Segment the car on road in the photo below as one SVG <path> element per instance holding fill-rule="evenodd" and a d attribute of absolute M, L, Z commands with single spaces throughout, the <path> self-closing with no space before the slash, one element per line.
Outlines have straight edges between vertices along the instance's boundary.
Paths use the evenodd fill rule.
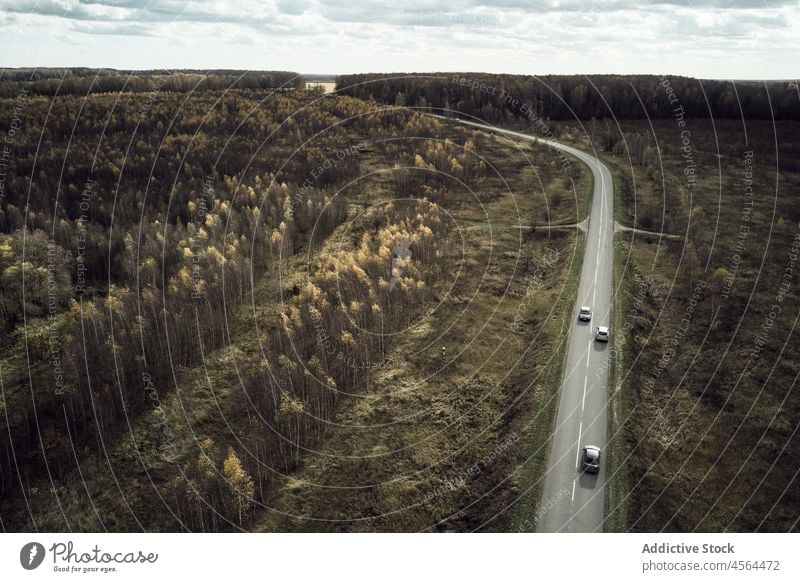
<path fill-rule="evenodd" d="M 602 326 L 597 326 L 596 330 L 595 339 L 602 342 L 609 342 L 609 328 Z"/>
<path fill-rule="evenodd" d="M 583 468 L 585 472 L 592 473 L 598 473 L 600 469 L 600 463 L 601 451 L 599 447 L 592 445 L 588 445 L 583 448 Z"/>
<path fill-rule="evenodd" d="M 579 311 L 578 318 L 581 321 L 590 321 L 592 316 L 590 307 L 586 306 L 582 306 Z"/>

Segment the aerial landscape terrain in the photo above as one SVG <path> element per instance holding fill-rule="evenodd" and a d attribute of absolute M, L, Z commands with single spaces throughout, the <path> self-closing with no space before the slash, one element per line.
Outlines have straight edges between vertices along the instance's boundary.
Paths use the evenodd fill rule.
<path fill-rule="evenodd" d="M 800 580 L 800 514 L 800 138 L 800 0 L 248 0 L 0 0 L 0 580 L 97 577 L 118 582 L 250 578 L 363 582 L 527 580 Z"/>
<path fill-rule="evenodd" d="M 800 92 L 796 81 L 726 81 L 674 75 L 527 75 L 460 71 L 314 75 L 269 69 L 3 68 L 0 86 L 0 532 L 796 532 L 800 526 L 798 351 L 794 332 L 800 312 Z"/>

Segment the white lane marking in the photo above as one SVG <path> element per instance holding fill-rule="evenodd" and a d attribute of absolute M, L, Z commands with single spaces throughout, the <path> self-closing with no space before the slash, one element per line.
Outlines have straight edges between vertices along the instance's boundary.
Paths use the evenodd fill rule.
<path fill-rule="evenodd" d="M 601 218 L 601 222 L 603 221 L 602 220 L 605 208 L 605 204 L 603 203 L 605 200 L 605 186 L 601 187 L 601 202 L 600 206 Z M 602 171 L 600 171 L 601 177 L 601 183 L 605 182 L 602 175 Z M 599 166 L 597 170 L 600 170 Z"/>
<path fill-rule="evenodd" d="M 586 365 L 588 369 L 590 356 L 591 350 L 591 343 L 588 350 L 587 351 Z"/>
<path fill-rule="evenodd" d="M 585 378 L 583 394 L 582 399 L 582 412 L 584 411 L 585 401 L 586 392 L 587 386 L 588 378 L 589 377 Z"/>
<path fill-rule="evenodd" d="M 596 304 L 595 303 L 596 293 L 596 287 L 593 291 L 593 296 L 592 305 Z"/>
<path fill-rule="evenodd" d="M 575 480 L 573 480 L 572 489 L 571 501 L 574 501 L 575 487 Z"/>

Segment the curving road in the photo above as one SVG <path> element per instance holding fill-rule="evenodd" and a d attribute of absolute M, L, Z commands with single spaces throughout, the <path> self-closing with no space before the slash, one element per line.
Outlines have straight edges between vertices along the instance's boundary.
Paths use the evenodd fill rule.
<path fill-rule="evenodd" d="M 614 221 L 613 214 L 613 181 L 608 168 L 596 158 L 579 150 L 555 142 L 541 140 L 549 145 L 564 150 L 579 159 L 591 169 L 594 179 L 594 190 L 573 324 L 571 328 L 557 416 L 549 455 L 537 524 L 537 532 L 589 532 L 602 531 L 604 520 L 605 485 L 607 470 L 605 454 L 601 455 L 600 473 L 594 475 L 581 472 L 581 448 L 588 444 L 596 445 L 605 452 L 607 447 L 607 408 L 609 400 L 608 379 L 610 368 L 610 344 L 595 342 L 593 329 L 598 325 L 611 326 Z M 590 323 L 577 322 L 577 309 L 582 305 L 590 306 L 594 312 Z"/>
<path fill-rule="evenodd" d="M 611 326 L 614 221 L 613 212 L 613 181 L 608 168 L 596 158 L 580 150 L 551 140 L 541 139 L 527 134 L 458 119 L 459 123 L 527 140 L 539 142 L 571 154 L 590 168 L 594 178 L 593 197 L 587 232 L 586 246 L 573 321 L 570 332 L 566 365 L 560 393 L 559 406 L 550 449 L 539 513 L 537 517 L 537 532 L 595 532 L 603 529 L 606 474 L 607 421 L 609 358 L 610 345 L 594 341 L 593 329 L 598 325 Z M 594 476 L 581 471 L 581 449 L 588 443 L 602 448 L 600 472 Z M 581 305 L 592 306 L 592 322 L 577 322 L 577 311 Z"/>

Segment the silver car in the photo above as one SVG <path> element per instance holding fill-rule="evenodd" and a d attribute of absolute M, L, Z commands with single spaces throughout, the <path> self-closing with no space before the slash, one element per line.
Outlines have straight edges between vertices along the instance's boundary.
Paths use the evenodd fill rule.
<path fill-rule="evenodd" d="M 585 472 L 592 473 L 598 473 L 600 469 L 600 463 L 601 449 L 592 445 L 588 445 L 583 448 L 583 468 Z"/>
<path fill-rule="evenodd" d="M 590 321 L 592 316 L 590 307 L 586 306 L 582 306 L 579 311 L 578 318 L 581 321 Z"/>
<path fill-rule="evenodd" d="M 603 342 L 609 342 L 609 336 L 610 332 L 608 327 L 598 326 L 596 329 L 595 340 Z"/>

